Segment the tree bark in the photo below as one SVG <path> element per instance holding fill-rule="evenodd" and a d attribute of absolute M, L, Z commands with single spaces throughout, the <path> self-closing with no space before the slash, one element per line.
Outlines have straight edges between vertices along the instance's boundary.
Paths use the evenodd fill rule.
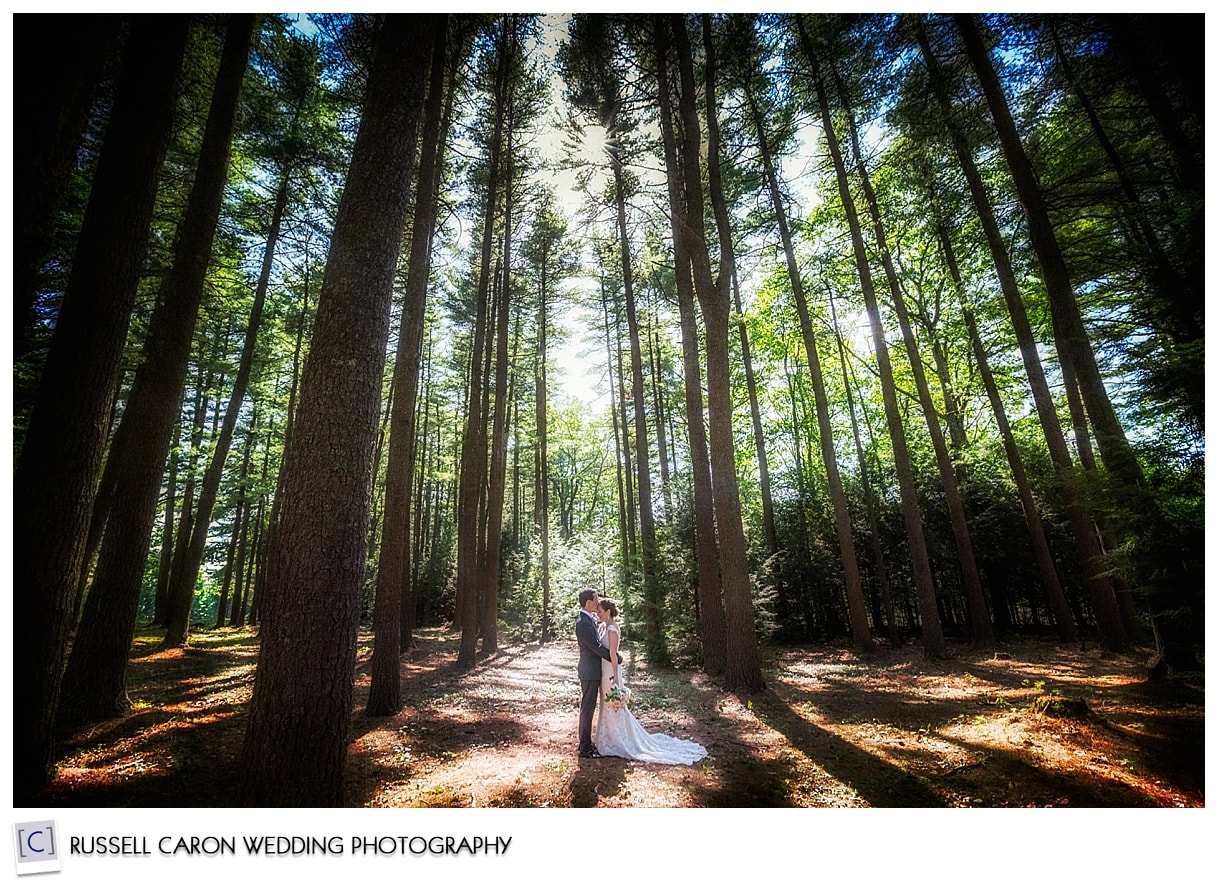
<path fill-rule="evenodd" d="M 487 396 L 485 359 L 490 349 L 488 327 L 491 321 L 492 280 L 498 277 L 492 266 L 495 224 L 502 174 L 503 144 L 507 110 L 508 56 L 499 46 L 495 80 L 494 117 L 488 164 L 486 213 L 483 224 L 475 318 L 469 364 L 466 405 L 467 413 L 461 448 L 457 506 L 457 529 L 456 622 L 462 634 L 457 662 L 458 668 L 469 669 L 475 666 L 479 620 L 479 593 L 484 543 L 484 523 L 481 516 L 486 482 L 487 458 L 487 433 L 484 411 Z"/>
<path fill-rule="evenodd" d="M 242 508 L 239 504 L 234 511 L 233 527 L 226 543 L 226 551 L 225 564 L 222 572 L 221 587 L 221 592 L 217 602 L 215 627 L 220 628 L 226 625 L 230 598 L 233 594 L 233 569 L 240 523 L 242 515 Z"/>
<path fill-rule="evenodd" d="M 174 436 L 171 442 L 165 485 L 164 518 L 161 533 L 161 546 L 157 580 L 154 598 L 154 621 L 159 624 L 164 622 L 167 603 L 167 596 L 175 546 L 174 516 L 177 505 L 177 480 L 180 457 L 181 429 L 181 419 L 174 429 Z"/>
<path fill-rule="evenodd" d="M 924 655 L 929 659 L 946 657 L 947 650 L 938 611 L 937 601 L 905 432 L 898 404 L 890 359 L 865 245 L 840 146 L 833 128 L 833 123 L 816 55 L 801 18 L 797 16 L 796 23 L 802 45 L 812 68 L 812 76 L 828 147 L 834 165 L 840 198 L 847 217 L 856 264 L 865 301 L 880 377 L 886 417 L 898 480 L 921 622 Z"/>
<path fill-rule="evenodd" d="M 854 398 L 845 348 L 837 319 L 832 292 L 828 291 L 828 296 L 847 403 L 860 479 L 864 495 L 876 571 L 876 578 L 883 607 L 883 615 L 874 615 L 877 626 L 880 619 L 886 621 L 888 637 L 894 646 L 900 642 L 900 635 L 896 623 L 895 612 L 882 541 L 881 540 L 874 496 L 857 420 Z"/>
<path fill-rule="evenodd" d="M 668 423 L 668 407 L 666 400 L 657 317 L 654 298 L 649 316 L 648 351 L 648 363 L 650 373 L 658 463 L 660 470 L 661 497 L 666 511 L 672 511 L 670 460 L 668 434 L 666 427 Z"/>
<path fill-rule="evenodd" d="M 618 514 L 618 535 L 621 564 L 619 570 L 623 592 L 630 581 L 630 573 L 634 557 L 633 514 L 633 497 L 628 475 L 629 469 L 628 441 L 624 436 L 619 409 L 620 393 L 614 354 L 607 291 L 603 271 L 600 280 L 600 289 L 606 357 L 607 381 L 611 398 L 609 406 L 614 443 L 615 484 Z M 562 538 L 566 539 L 571 536 L 563 518 Z M 560 498 L 560 512 L 564 509 Z"/>
<path fill-rule="evenodd" d="M 965 136 L 952 119 L 949 100 L 937 60 L 932 51 L 923 24 L 918 24 L 917 35 L 930 76 L 932 88 L 943 113 L 946 127 L 968 185 L 975 210 L 981 222 L 1020 350 L 1029 385 L 1066 507 L 1066 511 L 1093 605 L 1108 609 L 1113 589 L 1090 515 L 1083 504 L 1074 477 L 1074 467 L 1040 357 L 1036 339 L 1020 294 L 1006 244 L 991 207 L 989 197 Z"/>
<path fill-rule="evenodd" d="M 234 14 L 230 20 L 203 138 L 194 184 L 175 238 L 173 263 L 150 321 L 141 364 L 131 385 L 119 432 L 129 432 L 129 442 L 120 448 L 115 493 L 94 579 L 64 676 L 61 716 L 68 725 L 89 722 L 124 712 L 129 705 L 125 690 L 125 674 L 163 473 L 179 411 L 193 338 L 222 201 L 240 91 L 247 64 L 255 18 L 253 14 Z"/>
<path fill-rule="evenodd" d="M 880 208 L 860 147 L 858 132 L 850 99 L 836 67 L 830 64 L 844 109 L 857 170 L 871 218 L 879 256 L 886 275 L 914 380 L 919 402 L 933 447 L 954 537 L 974 644 L 988 646 L 995 642 L 993 630 L 955 470 L 929 387 L 918 344 L 906 304 L 902 285 L 895 268 Z"/>
<path fill-rule="evenodd" d="M 550 508 L 548 436 L 548 389 L 547 385 L 548 327 L 548 261 L 544 256 L 540 262 L 541 274 L 538 297 L 537 332 L 537 350 L 535 364 L 535 429 L 537 440 L 537 463 L 535 487 L 535 518 L 539 533 L 540 549 L 540 579 L 542 591 L 540 641 L 543 645 L 551 640 L 550 532 L 549 527 Z"/>
<path fill-rule="evenodd" d="M 1204 333 L 1201 323 L 1204 314 L 1203 293 L 1196 291 L 1188 275 L 1177 270 L 1172 264 L 1149 217 L 1130 172 L 1103 124 L 1098 109 L 1076 77 L 1060 38 L 1057 22 L 1050 17 L 1047 24 L 1055 50 L 1057 66 L 1065 79 L 1073 96 L 1079 103 L 1095 137 L 1109 163 L 1128 207 L 1136 233 L 1130 234 L 1135 243 L 1139 236 L 1151 262 L 1149 277 L 1164 293 L 1172 308 L 1167 324 L 1168 333 L 1178 342 L 1191 342 L 1203 339 Z M 1188 390 L 1188 400 L 1193 404 L 1195 417 L 1200 425 L 1203 421 L 1204 407 L 1203 383 Z"/>
<path fill-rule="evenodd" d="M 682 164 L 693 281 L 705 328 L 710 441 L 709 450 L 726 626 L 724 683 L 730 691 L 748 693 L 765 689 L 758 649 L 735 462 L 729 343 L 730 294 L 728 288 L 735 265 L 719 169 L 719 142 L 714 82 L 715 58 L 708 17 L 703 20 L 706 53 L 707 159 L 708 184 L 719 237 L 720 265 L 718 279 L 713 278 L 706 241 L 703 214 L 705 205 L 700 171 L 701 131 L 697 110 L 691 46 L 684 19 L 679 13 L 670 18 L 677 53 L 681 90 L 678 106 L 683 123 Z"/>
<path fill-rule="evenodd" d="M 750 92 L 747 96 L 762 158 L 762 165 L 785 255 L 788 275 L 796 305 L 815 398 L 818 431 L 834 515 L 834 520 L 846 591 L 853 643 L 858 651 L 873 651 L 874 644 L 867 620 L 865 599 L 859 572 L 848 505 L 838 466 L 828 399 L 814 331 L 775 170 L 760 113 Z"/>
<path fill-rule="evenodd" d="M 704 671 L 713 676 L 723 675 L 726 665 L 726 626 L 715 527 L 715 514 L 702 394 L 701 357 L 688 237 L 689 226 L 676 141 L 668 68 L 667 22 L 658 17 L 655 23 L 658 69 L 657 77 L 660 121 L 665 154 L 673 246 L 675 282 L 682 338 L 683 380 L 694 511 L 694 534 L 699 622 L 701 629 Z"/>
<path fill-rule="evenodd" d="M 660 664 L 667 663 L 669 657 L 664 636 L 662 591 L 657 565 L 657 541 L 651 481 L 651 469 L 639 324 L 636 306 L 623 176 L 620 156 L 615 149 L 611 154 L 613 168 L 617 223 L 630 355 L 630 385 L 635 456 L 637 498 L 643 589 L 644 644 L 649 662 Z"/>
<path fill-rule="evenodd" d="M 490 437 L 490 465 L 488 478 L 486 539 L 482 554 L 479 599 L 480 630 L 482 637 L 482 655 L 487 656 L 497 653 L 497 628 L 498 592 L 500 578 L 503 516 L 506 493 L 506 467 L 508 424 L 510 405 L 508 390 L 509 356 L 509 334 L 511 314 L 511 255 L 514 203 L 514 155 L 512 142 L 514 127 L 514 97 L 509 97 L 504 192 L 504 220 L 495 348 L 494 406 Z M 513 53 L 519 50 L 514 31 L 510 39 Z"/>
<path fill-rule="evenodd" d="M 14 631 L 14 706 L 23 710 L 14 717 L 14 791 L 17 802 L 27 805 L 47 779 L 72 607 L 83 562 L 84 546 L 130 317 L 145 254 L 158 177 L 172 126 L 178 76 L 190 20 L 184 16 L 147 16 L 136 20 L 59 316 L 14 478 L 13 506 L 20 515 L 13 524 L 13 617 L 22 625 Z"/>
<path fill-rule="evenodd" d="M 191 421 L 190 448 L 185 455 L 186 475 L 180 499 L 180 509 L 175 534 L 174 547 L 170 549 L 168 562 L 170 569 L 178 548 L 189 538 L 193 527 L 195 484 L 197 465 L 205 433 L 206 414 L 210 405 L 208 391 L 212 388 L 214 377 L 212 370 L 200 364 L 195 379 L 196 384 Z M 158 627 L 165 627 L 168 614 L 168 577 L 163 592 L 159 590 L 155 600 L 153 624 Z M 117 442 L 110 454 L 116 463 L 121 459 Z"/>
<path fill-rule="evenodd" d="M 377 36 L 360 126 L 334 226 L 310 351 L 300 385 L 300 401 L 284 456 L 283 503 L 278 533 L 268 551 L 266 579 L 260 605 L 262 643 L 242 758 L 241 803 L 248 806 L 341 806 L 352 702 L 356 646 L 373 476 L 372 457 L 377 431 L 393 285 L 409 199 L 412 144 L 408 137 L 411 108 L 417 105 L 426 53 L 419 50 L 419 32 L 411 15 L 387 15 Z"/>
<path fill-rule="evenodd" d="M 928 197 L 935 233 L 939 241 L 948 270 L 959 299 L 974 355 L 1002 441 L 1027 525 L 1032 547 L 1059 637 L 1064 641 L 1077 643 L 1080 636 L 1066 599 L 1043 527 L 1020 451 L 1016 443 L 978 328 L 973 308 L 968 300 L 949 232 L 943 219 L 932 183 Z"/>
<path fill-rule="evenodd" d="M 773 558 L 779 551 L 769 473 L 768 451 L 762 424 L 760 407 L 747 326 L 745 321 L 737 274 L 732 275 L 733 301 L 737 317 L 742 359 L 750 408 L 750 415 L 758 466 L 758 480 L 761 497 L 763 529 L 767 558 Z"/>
<path fill-rule="evenodd" d="M 955 19 L 971 63 L 982 85 L 1028 224 L 1028 233 L 1039 262 L 1049 301 L 1059 358 L 1064 372 L 1074 371 L 1082 390 L 1101 455 L 1107 470 L 1120 485 L 1129 490 L 1145 487 L 1144 477 L 1110 402 L 1079 312 L 1065 263 L 1052 228 L 1035 175 L 1025 153 L 1000 84 L 975 22 L 967 15 L 957 15 Z M 1111 585 L 1106 588 L 1093 582 L 1092 601 L 1102 644 L 1111 651 L 1123 651 L 1127 645 L 1127 637 Z"/>
<path fill-rule="evenodd" d="M 168 595 L 167 630 L 162 645 L 167 648 L 185 645 L 190 624 L 189 612 L 211 525 L 211 517 L 219 490 L 225 464 L 249 382 L 275 250 L 288 198 L 290 170 L 286 167 L 281 170 L 281 178 L 276 196 L 271 223 L 267 234 L 260 274 L 247 325 L 239 366 L 220 429 L 212 448 L 212 457 L 204 475 L 189 543 L 183 548 L 181 558 L 174 560 Z"/>
<path fill-rule="evenodd" d="M 375 640 L 371 665 L 371 681 L 365 713 L 370 716 L 392 715 L 401 710 L 400 655 L 410 644 L 410 632 L 402 630 L 406 620 L 402 607 L 410 596 L 410 495 L 412 491 L 418 382 L 431 247 L 436 214 L 436 180 L 444 86 L 447 16 L 438 14 L 430 19 L 430 72 L 419 164 L 408 269 L 393 369 L 394 393 L 389 420 L 389 447 L 384 490 L 384 516 L 378 560 L 373 616 Z M 408 133 L 413 153 L 414 133 Z"/>
<path fill-rule="evenodd" d="M 249 595 L 249 582 L 246 577 L 247 561 L 255 557 L 250 550 L 249 534 L 254 515 L 252 501 L 243 490 L 238 499 L 238 515 L 233 528 L 240 527 L 237 541 L 234 578 L 233 601 L 228 624 L 232 627 L 240 627 L 245 624 Z M 258 410 L 254 411 L 246 436 L 239 475 L 239 483 L 244 489 L 249 470 L 257 427 Z"/>

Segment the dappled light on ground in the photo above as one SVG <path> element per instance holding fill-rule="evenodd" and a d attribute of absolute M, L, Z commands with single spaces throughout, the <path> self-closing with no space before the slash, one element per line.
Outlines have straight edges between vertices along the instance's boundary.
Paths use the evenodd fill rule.
<path fill-rule="evenodd" d="M 645 728 L 699 741 L 710 755 L 694 766 L 667 766 L 576 756 L 575 727 L 579 697 L 573 641 L 508 645 L 470 671 L 456 669 L 457 637 L 445 629 L 420 629 L 414 647 L 402 657 L 403 710 L 386 718 L 364 714 L 373 638 L 365 632 L 360 638 L 347 773 L 347 803 L 352 806 L 527 807 L 1199 806 L 1204 804 L 1204 679 L 1200 673 L 1147 684 L 1141 655 L 1118 655 L 1030 640 L 983 652 L 957 645 L 950 661 L 924 662 L 918 645 L 882 646 L 866 658 L 836 647 L 771 647 L 766 650 L 767 691 L 748 697 L 727 693 L 701 671 L 650 668 L 637 657 L 626 662 L 633 711 Z M 152 635 L 137 640 L 127 680 L 133 708 L 126 716 L 64 735 L 59 772 L 46 800 L 49 805 L 220 806 L 235 805 L 242 737 L 256 663 L 257 637 L 253 629 L 222 629 L 195 635 L 186 650 L 158 651 Z"/>

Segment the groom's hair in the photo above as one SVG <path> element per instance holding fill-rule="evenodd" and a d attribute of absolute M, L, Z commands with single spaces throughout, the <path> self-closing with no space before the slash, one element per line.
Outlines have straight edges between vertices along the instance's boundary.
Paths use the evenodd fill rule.
<path fill-rule="evenodd" d="M 581 609 L 585 606 L 588 601 L 597 597 L 597 589 L 582 589 L 578 595 L 579 603 Z"/>

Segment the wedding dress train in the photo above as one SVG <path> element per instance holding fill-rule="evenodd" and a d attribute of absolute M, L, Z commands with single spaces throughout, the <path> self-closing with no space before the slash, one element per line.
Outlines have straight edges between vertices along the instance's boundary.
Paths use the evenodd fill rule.
<path fill-rule="evenodd" d="M 639 723 L 625 702 L 620 703 L 606 702 L 605 697 L 612 684 L 612 663 L 602 659 L 602 686 L 596 726 L 595 743 L 601 756 L 615 756 L 638 761 L 665 764 L 693 764 L 707 756 L 706 748 L 695 742 L 681 739 L 662 733 L 648 733 Z M 618 625 L 607 626 L 619 634 Z M 618 684 L 623 685 L 620 666 Z"/>

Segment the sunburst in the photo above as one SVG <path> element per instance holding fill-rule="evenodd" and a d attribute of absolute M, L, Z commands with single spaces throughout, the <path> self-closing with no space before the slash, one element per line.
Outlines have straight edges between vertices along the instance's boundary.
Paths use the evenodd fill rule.
<path fill-rule="evenodd" d="M 584 126 L 581 131 L 577 147 L 579 156 L 582 162 L 594 166 L 602 165 L 608 160 L 612 143 L 612 139 L 608 131 L 598 123 L 591 123 Z"/>

